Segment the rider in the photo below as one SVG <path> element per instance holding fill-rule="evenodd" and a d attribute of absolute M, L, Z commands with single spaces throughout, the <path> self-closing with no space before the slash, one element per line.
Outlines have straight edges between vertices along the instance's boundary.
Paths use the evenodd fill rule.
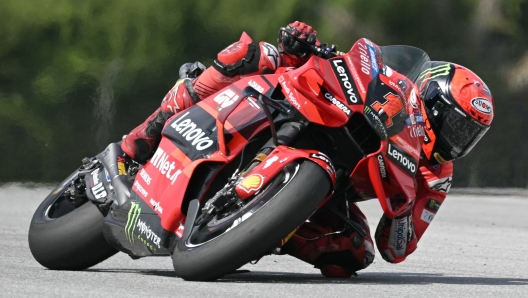
<path fill-rule="evenodd" d="M 421 107 L 425 124 L 423 133 L 424 141 L 419 168 L 416 174 L 416 196 L 413 206 L 394 219 L 383 214 L 375 234 L 376 245 L 383 259 L 391 263 L 400 263 L 417 248 L 417 243 L 442 205 L 451 186 L 453 169 L 452 160 L 466 155 L 488 130 L 493 118 L 493 98 L 485 83 L 469 69 L 452 63 L 435 61 L 426 63 L 416 85 L 422 103 Z M 278 48 L 266 42 L 254 43 L 244 33 L 241 39 L 219 53 L 213 65 L 207 69 L 199 62 L 185 64 L 180 70 L 180 79 L 164 98 L 161 107 L 123 139 L 122 148 L 126 154 L 139 162 L 144 162 L 151 157 L 161 138 L 161 131 L 167 119 L 176 113 L 183 110 L 245 76 L 274 72 L 279 66 L 300 67 L 312 56 L 308 44 L 320 45 L 314 29 L 304 23 L 296 21 L 279 30 Z M 304 223 L 283 247 L 281 251 L 311 264 L 320 269 L 322 274 L 329 277 L 349 277 L 372 263 L 374 256 L 373 242 L 366 218 L 355 203 L 349 202 L 350 217 L 368 233 L 362 237 L 356 232 L 349 234 L 332 233 L 340 230 L 339 221 L 328 211 L 320 210 L 311 217 L 309 222 Z M 394 207 L 398 208 L 398 198 L 392 198 Z"/>

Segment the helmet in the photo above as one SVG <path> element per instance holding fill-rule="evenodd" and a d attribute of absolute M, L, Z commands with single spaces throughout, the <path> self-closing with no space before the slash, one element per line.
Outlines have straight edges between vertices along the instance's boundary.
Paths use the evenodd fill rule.
<path fill-rule="evenodd" d="M 488 130 L 493 119 L 494 113 L 494 102 L 491 94 L 487 86 L 477 75 L 467 68 L 453 63 L 435 61 L 431 61 L 424 64 L 416 83 L 423 103 L 421 112 L 426 115 L 426 133 L 423 149 L 425 156 L 431 164 L 436 165 L 464 156 L 469 153 L 476 144 Z"/>

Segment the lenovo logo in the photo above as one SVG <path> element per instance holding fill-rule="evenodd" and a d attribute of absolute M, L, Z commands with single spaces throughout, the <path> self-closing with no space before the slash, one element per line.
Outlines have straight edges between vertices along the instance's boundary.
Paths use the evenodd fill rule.
<path fill-rule="evenodd" d="M 357 96 L 354 89 L 351 79 L 351 75 L 345 61 L 342 59 L 335 59 L 331 61 L 331 65 L 333 69 L 335 74 L 339 80 L 339 82 L 347 100 L 348 104 L 352 105 L 353 104 L 362 104 L 362 102 Z"/>
<path fill-rule="evenodd" d="M 400 168 L 411 176 L 413 176 L 416 174 L 417 166 L 417 161 L 413 158 L 404 150 L 393 143 L 389 141 L 388 145 L 388 149 L 387 156 Z"/>
<path fill-rule="evenodd" d="M 190 112 L 186 112 L 185 114 L 181 116 L 178 120 L 171 124 L 171 126 L 178 133 L 188 141 L 199 151 L 206 149 L 212 146 L 214 142 L 207 136 L 206 136 L 204 131 L 200 128 L 190 119 L 184 119 Z"/>

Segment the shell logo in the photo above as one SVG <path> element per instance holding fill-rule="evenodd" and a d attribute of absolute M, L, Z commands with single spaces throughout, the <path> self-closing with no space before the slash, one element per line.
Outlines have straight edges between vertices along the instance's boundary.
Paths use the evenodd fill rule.
<path fill-rule="evenodd" d="M 237 187 L 241 189 L 248 193 L 259 190 L 263 184 L 264 178 L 262 175 L 258 174 L 253 174 L 243 179 Z"/>

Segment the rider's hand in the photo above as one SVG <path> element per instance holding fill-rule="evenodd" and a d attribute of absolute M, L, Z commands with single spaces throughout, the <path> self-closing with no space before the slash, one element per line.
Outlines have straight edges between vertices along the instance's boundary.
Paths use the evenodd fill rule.
<path fill-rule="evenodd" d="M 385 215 L 382 216 L 376 230 L 375 237 L 376 245 L 383 259 L 388 262 L 393 263 L 398 263 L 404 261 L 406 257 L 416 250 L 417 246 L 417 238 L 414 229 L 412 209 L 409 209 L 395 218 L 390 218 Z"/>
<path fill-rule="evenodd" d="M 279 28 L 279 35 L 278 40 L 279 46 L 282 50 L 288 54 L 293 55 L 299 58 L 308 58 L 311 53 L 310 45 L 319 45 L 320 43 L 317 38 L 317 32 L 310 26 L 302 22 L 295 21 L 287 26 Z"/>

